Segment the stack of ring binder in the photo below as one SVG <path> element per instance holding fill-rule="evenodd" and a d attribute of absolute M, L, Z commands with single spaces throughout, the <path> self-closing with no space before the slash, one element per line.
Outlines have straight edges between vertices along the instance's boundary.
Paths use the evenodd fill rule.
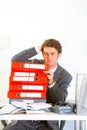
<path fill-rule="evenodd" d="M 46 71 L 48 70 L 48 66 L 44 64 L 35 63 L 27 62 L 12 62 L 11 65 L 11 73 L 9 77 L 9 90 L 7 94 L 8 98 L 13 99 L 11 98 L 20 99 L 46 99 L 47 87 L 47 75 L 42 71 Z"/>

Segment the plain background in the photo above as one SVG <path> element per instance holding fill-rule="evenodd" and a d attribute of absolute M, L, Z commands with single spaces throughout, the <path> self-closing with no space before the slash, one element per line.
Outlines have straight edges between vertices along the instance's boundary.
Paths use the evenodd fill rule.
<path fill-rule="evenodd" d="M 24 49 L 34 46 L 37 46 L 41 44 L 46 39 L 50 38 L 54 38 L 60 41 L 63 47 L 63 51 L 62 56 L 59 61 L 59 64 L 63 66 L 65 68 L 72 74 L 73 78 L 71 85 L 68 90 L 69 94 L 67 100 L 74 100 L 75 98 L 75 86 L 76 74 L 79 73 L 86 73 L 87 71 L 87 18 L 87 0 L 0 0 L 0 39 L 2 38 L 2 34 L 5 38 L 8 37 L 7 41 L 5 39 L 3 43 L 4 44 L 7 42 L 5 48 L 2 48 L 2 43 L 0 43 L 0 105 L 5 104 L 6 104 L 8 100 L 7 96 L 7 92 L 9 88 L 9 78 L 11 66 L 11 60 L 12 56 Z M 67 130 L 67 126 L 73 129 L 73 122 L 70 122 L 65 126 Z M 38 57 L 36 58 L 42 58 L 41 54 L 40 54 L 36 56 Z"/>
<path fill-rule="evenodd" d="M 67 100 L 74 100 L 75 98 L 75 86 L 76 74 L 79 73 L 83 73 L 87 72 L 87 61 L 86 63 L 87 55 L 87 0 L 0 0 L 0 38 L 3 34 L 5 38 L 7 35 L 9 39 L 6 40 L 2 43 L 7 42 L 7 46 L 5 48 L 1 48 L 0 51 L 0 104 L 6 104 L 8 100 L 7 96 L 7 92 L 9 88 L 9 78 L 11 66 L 11 60 L 12 56 L 24 49 L 42 44 L 45 39 L 52 38 L 59 40 L 63 47 L 63 51 L 62 56 L 59 61 L 59 64 L 63 66 L 65 68 L 72 74 L 73 78 L 73 79 L 70 86 L 68 90 L 69 94 Z M 36 58 L 42 58 L 41 54 L 40 54 L 36 56 L 38 57 Z"/>

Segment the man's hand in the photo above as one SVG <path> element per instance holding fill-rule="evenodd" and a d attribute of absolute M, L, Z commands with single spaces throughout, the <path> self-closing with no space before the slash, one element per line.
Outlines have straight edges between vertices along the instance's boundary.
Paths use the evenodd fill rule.
<path fill-rule="evenodd" d="M 54 78 L 53 80 L 54 76 L 54 73 L 50 71 L 44 71 L 45 74 L 47 74 L 48 80 L 48 84 L 50 85 L 54 83 Z"/>
<path fill-rule="evenodd" d="M 42 48 L 42 45 L 39 45 L 38 48 L 40 52 Z"/>

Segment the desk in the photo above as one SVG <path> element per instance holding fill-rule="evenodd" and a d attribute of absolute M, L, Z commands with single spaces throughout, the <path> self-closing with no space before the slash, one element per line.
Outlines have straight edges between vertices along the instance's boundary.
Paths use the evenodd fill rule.
<path fill-rule="evenodd" d="M 44 112 L 46 113 L 41 113 L 37 114 L 37 113 L 23 114 L 15 114 L 11 115 L 11 114 L 4 115 L 0 115 L 0 120 L 74 120 L 74 130 L 86 130 L 87 126 L 86 125 L 87 116 L 80 115 L 72 114 L 63 115 L 52 112 Z"/>
<path fill-rule="evenodd" d="M 55 113 L 53 112 L 46 112 L 44 113 L 37 113 L 23 114 L 12 114 L 0 115 L 0 120 L 10 120 L 8 119 L 13 120 L 23 120 L 21 119 L 26 120 L 87 120 L 87 116 L 72 114 L 63 114 L 65 115 Z"/>

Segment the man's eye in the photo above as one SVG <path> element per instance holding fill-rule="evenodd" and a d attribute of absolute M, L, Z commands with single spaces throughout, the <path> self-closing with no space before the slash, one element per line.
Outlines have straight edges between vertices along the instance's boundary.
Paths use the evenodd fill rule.
<path fill-rule="evenodd" d="M 44 53 L 44 55 L 48 55 L 48 53 Z"/>
<path fill-rule="evenodd" d="M 51 53 L 51 55 L 54 55 L 54 53 Z"/>

